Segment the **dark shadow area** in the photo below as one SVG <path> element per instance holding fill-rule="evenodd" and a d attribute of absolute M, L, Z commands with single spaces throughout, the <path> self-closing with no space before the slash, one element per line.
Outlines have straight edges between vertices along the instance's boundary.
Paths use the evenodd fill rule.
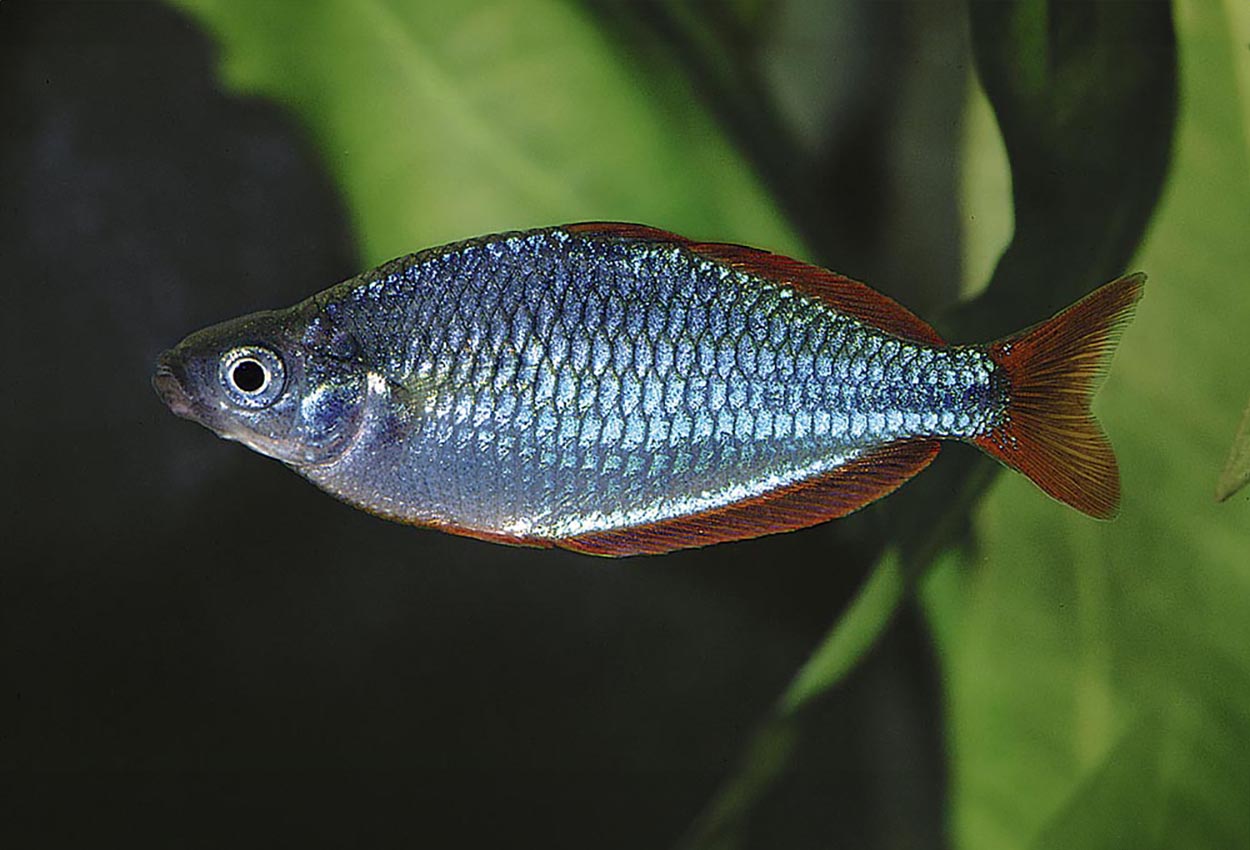
<path fill-rule="evenodd" d="M 190 331 L 233 315 L 294 302 L 359 270 L 345 208 L 302 128 L 275 105 L 222 94 L 208 38 L 180 15 L 156 3 L 0 5 L 0 222 L 7 413 L 3 419 L 6 563 L 0 574 L 6 692 L 0 762 L 15 782 L 6 821 L 31 844 L 124 837 L 219 847 L 236 819 L 263 819 L 280 831 L 340 844 L 457 835 L 455 846 L 653 847 L 673 841 L 705 803 L 774 699 L 857 588 L 885 529 L 875 512 L 805 532 L 653 560 L 599 562 L 567 554 L 510 549 L 387 524 L 337 503 L 276 464 L 168 415 L 147 384 L 157 353 Z M 803 764 L 762 813 L 762 830 L 790 847 L 825 846 L 828 835 L 856 835 L 858 846 L 935 846 L 940 843 L 941 725 L 932 664 L 923 633 L 906 617 L 843 689 L 822 705 Z M 878 115 L 829 153 L 819 183 L 876 179 L 848 165 L 891 129 Z M 864 209 L 853 225 L 880 233 L 891 220 Z M 843 238 L 887 250 L 855 231 Z"/>

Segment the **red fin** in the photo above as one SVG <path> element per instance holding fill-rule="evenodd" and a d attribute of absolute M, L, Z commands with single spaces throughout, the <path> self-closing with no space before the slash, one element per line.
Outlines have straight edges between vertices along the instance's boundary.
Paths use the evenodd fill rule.
<path fill-rule="evenodd" d="M 842 313 L 852 316 L 897 336 L 928 345 L 946 345 L 944 341 L 931 326 L 895 301 L 865 285 L 825 269 L 755 248 L 725 243 L 698 243 L 673 233 L 637 224 L 605 222 L 587 222 L 562 227 L 568 233 L 595 234 L 684 245 L 698 255 L 767 279 L 788 284 L 806 295 L 823 301 Z"/>
<path fill-rule="evenodd" d="M 620 238 L 669 243 L 687 244 L 691 241 L 675 233 L 644 225 L 621 222 L 583 222 L 575 224 L 564 225 L 558 229 L 574 234 L 585 234 L 611 236 Z"/>
<path fill-rule="evenodd" d="M 1135 274 L 1108 283 L 1049 320 L 1019 334 L 989 345 L 990 356 L 1004 371 L 1009 383 L 1006 422 L 974 441 L 993 457 L 1024 473 L 1049 495 L 1091 516 L 1108 520 L 1117 513 L 1120 493 L 1119 473 L 1112 447 L 1089 410 L 1099 379 L 1104 375 L 1119 336 L 1142 292 L 1145 275 Z"/>
<path fill-rule="evenodd" d="M 892 299 L 863 284 L 822 268 L 804 263 L 785 256 L 743 246 L 719 243 L 692 243 L 689 247 L 695 253 L 758 276 L 791 285 L 799 292 L 827 303 L 839 312 L 852 316 L 894 335 L 927 345 L 945 345 L 945 341 L 930 325 Z"/>
<path fill-rule="evenodd" d="M 896 442 L 877 449 L 827 474 L 783 488 L 756 498 L 700 513 L 647 525 L 582 535 L 554 542 L 559 546 L 586 554 L 613 556 L 656 554 L 800 529 L 844 516 L 893 491 L 925 468 L 938 453 L 941 444 L 932 440 Z"/>

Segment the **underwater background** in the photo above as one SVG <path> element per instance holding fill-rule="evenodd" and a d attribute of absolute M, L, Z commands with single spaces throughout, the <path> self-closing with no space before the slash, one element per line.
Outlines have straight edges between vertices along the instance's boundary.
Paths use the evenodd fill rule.
<path fill-rule="evenodd" d="M 1 832 L 39 847 L 104 840 L 216 847 L 237 842 L 551 847 L 818 848 L 1250 848 L 1250 490 L 1216 502 L 1217 484 L 1246 476 L 1250 291 L 1250 6 L 1236 0 L 1113 2 L 902 0 L 610 0 L 31 2 L 0 2 L 0 258 L 3 270 L 5 552 L 0 570 Z M 615 561 L 497 546 L 382 522 L 332 500 L 280 466 L 170 416 L 148 385 L 156 354 L 193 329 L 248 311 L 288 305 L 394 255 L 487 232 L 600 219 L 644 222 L 702 240 L 746 243 L 828 266 L 895 297 L 956 343 L 988 340 L 1040 320 L 1123 271 L 1147 272 L 1146 292 L 1094 407 L 1120 457 L 1124 504 L 1112 524 L 1084 518 L 964 446 L 947 446 L 931 471 L 852 518 L 804 531 L 655 558 Z"/>

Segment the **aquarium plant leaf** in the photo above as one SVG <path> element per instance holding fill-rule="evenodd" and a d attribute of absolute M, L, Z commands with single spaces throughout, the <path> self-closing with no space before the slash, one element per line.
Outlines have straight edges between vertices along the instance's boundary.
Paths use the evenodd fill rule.
<path fill-rule="evenodd" d="M 935 324 L 952 342 L 994 338 L 1047 317 L 1099 285 L 1122 275 L 1145 233 L 1167 175 L 1176 111 L 1175 40 L 1170 8 L 1166 3 L 1076 3 L 1057 0 L 990 0 L 971 4 L 973 45 L 979 79 L 993 109 L 1010 165 L 1015 232 L 984 291 Z M 979 457 L 962 456 L 939 465 L 902 498 L 932 517 L 904 528 L 902 544 L 909 561 L 925 564 L 944 548 L 958 543 L 964 519 L 1000 467 Z"/>
<path fill-rule="evenodd" d="M 1211 474 L 1226 454 L 1231 415 L 1244 403 L 1244 362 L 1238 342 L 1250 318 L 1250 289 L 1243 284 L 1250 257 L 1250 152 L 1246 140 L 1246 92 L 1237 88 L 1250 66 L 1244 37 L 1250 20 L 1245 4 L 1180 1 L 1175 5 L 1181 69 L 1180 115 L 1170 182 L 1141 251 L 1120 263 L 1151 275 L 1138 317 L 1123 341 L 1095 408 L 1117 450 L 1123 477 L 1124 510 L 1113 524 L 1092 523 L 1026 493 L 1014 476 L 1001 476 L 973 516 L 979 538 L 973 555 L 945 565 L 926 581 L 924 598 L 934 624 L 949 702 L 952 843 L 962 850 L 1030 848 L 1244 847 L 1250 828 L 1250 616 L 1250 503 L 1238 499 L 1220 506 L 1211 497 Z M 1048 7 L 1029 20 L 1023 4 L 1005 4 L 1011 11 L 990 10 L 1021 32 L 1050 33 L 1064 7 Z M 1147 57 L 1163 53 L 1156 38 L 1125 39 L 1125 48 Z M 1036 273 L 1060 277 L 1069 256 L 1059 249 Z M 1041 62 L 1010 84 L 1024 90 L 1051 71 Z M 1108 6 L 1127 6 L 1143 17 L 1162 4 L 1096 4 L 1100 16 Z M 1107 172 L 1134 167 L 1104 151 Z"/>
<path fill-rule="evenodd" d="M 1250 482 L 1250 403 L 1248 403 L 1243 413 L 1230 451 L 1217 483 L 1216 496 L 1219 501 L 1225 501 Z"/>
<path fill-rule="evenodd" d="M 680 850 L 728 850 L 749 845 L 750 814 L 785 772 L 797 748 L 801 743 L 803 710 L 817 699 L 828 694 L 856 666 L 888 626 L 907 588 L 896 551 L 885 553 L 855 597 L 778 700 L 773 712 L 744 749 L 738 765 L 679 844 Z"/>
<path fill-rule="evenodd" d="M 746 241 L 786 253 L 803 252 L 747 163 L 735 150 L 679 72 L 661 65 L 643 68 L 631 64 L 582 8 L 556 0 L 523 3 L 376 0 L 257 3 L 247 0 L 173 0 L 215 34 L 221 46 L 223 77 L 234 90 L 271 97 L 292 109 L 313 134 L 351 209 L 367 265 L 422 247 L 493 231 L 585 220 L 641 221 L 710 240 Z"/>

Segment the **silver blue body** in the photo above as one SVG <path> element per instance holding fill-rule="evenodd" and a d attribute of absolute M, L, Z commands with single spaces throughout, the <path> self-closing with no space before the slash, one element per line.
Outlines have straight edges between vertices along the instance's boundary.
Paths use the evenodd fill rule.
<path fill-rule="evenodd" d="M 354 342 L 353 362 L 368 375 L 357 431 L 343 452 L 328 462 L 293 465 L 316 484 L 366 509 L 401 520 L 525 538 L 555 539 L 664 521 L 750 499 L 831 470 L 880 445 L 916 437 L 969 439 L 993 429 L 1006 409 L 1005 384 L 982 348 L 933 346 L 901 339 L 783 284 L 737 270 L 676 245 L 567 232 L 556 228 L 468 241 L 402 258 L 315 296 L 292 315 L 315 315 Z"/>

